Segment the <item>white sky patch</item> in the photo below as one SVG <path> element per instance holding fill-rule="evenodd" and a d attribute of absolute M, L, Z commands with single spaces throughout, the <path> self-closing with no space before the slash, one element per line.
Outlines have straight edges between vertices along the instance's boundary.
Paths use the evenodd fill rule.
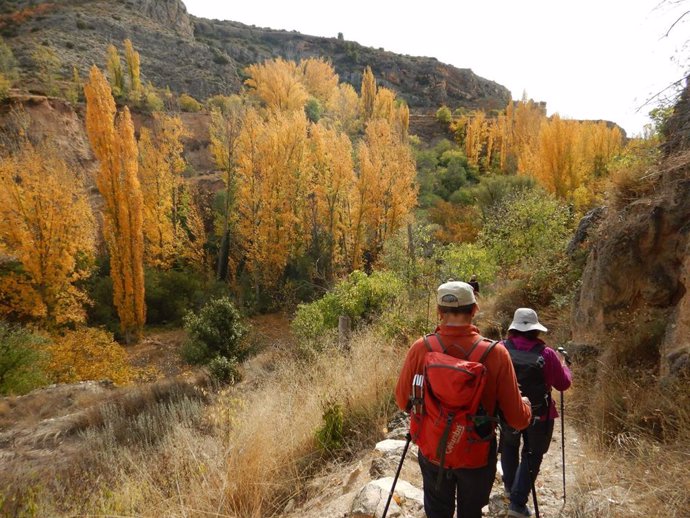
<path fill-rule="evenodd" d="M 250 25 L 297 31 L 309 35 L 335 37 L 342 31 L 346 40 L 402 54 L 429 56 L 460 68 L 470 68 L 477 74 L 507 87 L 518 100 L 526 90 L 528 97 L 547 102 L 548 112 L 570 118 L 611 120 L 622 126 L 630 136 L 641 133 L 648 120 L 647 113 L 657 105 L 642 106 L 645 101 L 674 81 L 681 79 L 689 67 L 688 48 L 682 48 L 690 37 L 690 15 L 677 24 L 668 38 L 663 36 L 679 16 L 690 8 L 690 1 L 666 0 L 486 0 L 428 1 L 352 0 L 339 2 L 296 0 L 255 0 L 247 3 L 211 0 L 183 0 L 189 12 L 198 17 L 238 21 Z"/>

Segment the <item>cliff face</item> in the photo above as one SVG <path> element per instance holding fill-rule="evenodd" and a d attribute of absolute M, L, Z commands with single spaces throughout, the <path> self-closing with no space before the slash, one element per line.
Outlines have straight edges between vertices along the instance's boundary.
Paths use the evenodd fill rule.
<path fill-rule="evenodd" d="M 592 244 L 584 271 L 580 293 L 573 312 L 573 337 L 576 342 L 593 345 L 605 352 L 618 340 L 632 345 L 626 353 L 649 358 L 658 357 L 661 375 L 690 373 L 690 276 L 690 138 L 690 89 L 686 89 L 667 127 L 665 155 L 657 171 L 651 173 L 654 185 L 651 195 L 634 201 L 619 210 L 610 209 L 590 238 Z"/>
<path fill-rule="evenodd" d="M 141 56 L 142 77 L 160 87 L 168 87 L 176 93 L 186 92 L 201 100 L 214 94 L 238 92 L 242 85 L 244 68 L 249 64 L 277 57 L 297 60 L 308 57 L 324 57 L 332 62 L 341 79 L 359 88 L 364 67 L 371 66 L 380 84 L 392 88 L 414 108 L 435 108 L 445 103 L 452 107 L 481 108 L 504 108 L 511 95 L 504 86 L 477 76 L 469 69 L 459 69 L 439 62 L 433 58 L 411 57 L 365 47 L 345 40 L 308 36 L 293 32 L 252 27 L 235 22 L 202 19 L 190 16 L 181 0 L 9 0 L 0 13 L 0 31 L 20 61 L 24 77 L 37 92 L 41 89 L 41 78 L 34 76 L 31 55 L 36 46 L 47 45 L 62 59 L 64 76 L 69 78 L 72 64 L 77 64 L 83 76 L 92 64 L 103 65 L 106 46 L 112 42 L 121 48 L 123 39 L 130 38 Z"/>

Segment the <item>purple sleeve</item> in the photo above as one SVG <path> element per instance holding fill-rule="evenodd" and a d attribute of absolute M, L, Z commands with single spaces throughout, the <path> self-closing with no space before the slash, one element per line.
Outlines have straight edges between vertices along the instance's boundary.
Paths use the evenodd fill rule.
<path fill-rule="evenodd" d="M 544 376 L 546 384 L 559 391 L 563 391 L 569 388 L 572 382 L 572 375 L 568 367 L 561 365 L 560 361 L 555 351 L 548 347 L 546 347 L 542 353 L 545 361 L 544 370 Z"/>

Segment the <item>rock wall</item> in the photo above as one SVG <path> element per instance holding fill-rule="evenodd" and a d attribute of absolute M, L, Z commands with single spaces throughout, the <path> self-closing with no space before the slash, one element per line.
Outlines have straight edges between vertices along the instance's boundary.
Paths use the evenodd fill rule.
<path fill-rule="evenodd" d="M 362 72 L 366 66 L 371 66 L 380 84 L 393 89 L 412 107 L 437 109 L 442 103 L 453 107 L 503 109 L 511 97 L 509 90 L 493 81 L 479 77 L 470 70 L 444 64 L 433 58 L 408 56 L 363 46 L 351 41 L 305 35 L 296 32 L 254 27 L 231 21 L 209 20 L 190 16 L 181 0 L 17 0 L 17 8 L 29 13 L 36 2 L 46 4 L 40 14 L 28 14 L 10 27 L 0 25 L 4 38 L 20 62 L 22 83 L 37 93 L 45 93 L 45 86 L 36 73 L 31 55 L 36 46 L 47 45 L 57 54 L 63 64 L 62 76 L 71 77 L 72 65 L 76 65 L 83 77 L 94 63 L 103 67 L 107 45 L 113 43 L 122 50 L 122 40 L 129 38 L 140 55 L 142 78 L 160 88 L 168 87 L 175 93 L 187 92 L 201 101 L 213 95 L 239 92 L 243 85 L 244 69 L 250 64 L 278 57 L 295 60 L 311 57 L 322 57 L 331 61 L 341 80 L 360 88 Z"/>
<path fill-rule="evenodd" d="M 592 345 L 604 352 L 615 340 L 631 342 L 639 340 L 648 342 L 639 344 L 652 358 L 655 353 L 659 358 L 659 371 L 662 375 L 675 374 L 688 367 L 690 354 L 690 242 L 690 140 L 671 131 L 667 138 L 666 154 L 654 176 L 654 188 L 650 196 L 636 200 L 619 210 L 608 210 L 598 227 L 589 237 L 591 247 L 583 273 L 581 288 L 573 310 L 572 326 L 573 338 L 576 343 Z M 669 124 L 669 128 L 686 128 L 690 111 L 687 88 Z"/>

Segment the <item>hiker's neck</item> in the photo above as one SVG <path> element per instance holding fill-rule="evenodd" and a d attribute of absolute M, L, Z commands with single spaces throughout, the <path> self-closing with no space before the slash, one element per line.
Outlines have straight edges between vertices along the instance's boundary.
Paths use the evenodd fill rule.
<path fill-rule="evenodd" d="M 472 324 L 472 315 L 468 314 L 459 314 L 447 313 L 440 315 L 440 325 L 459 326 Z"/>

